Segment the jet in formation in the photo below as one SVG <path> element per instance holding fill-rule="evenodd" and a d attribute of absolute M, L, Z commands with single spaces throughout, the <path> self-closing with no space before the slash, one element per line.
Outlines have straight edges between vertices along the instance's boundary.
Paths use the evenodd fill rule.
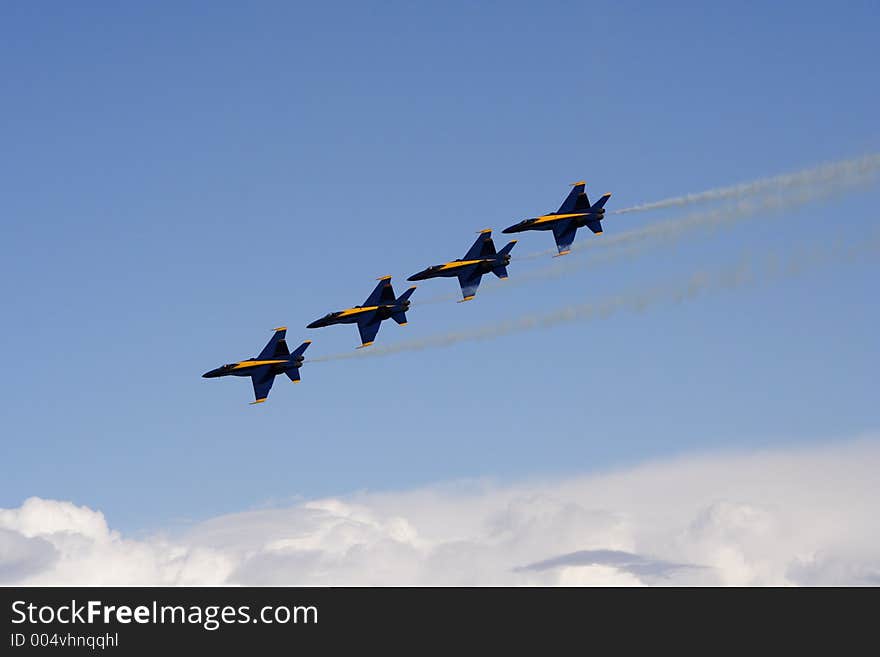
<path fill-rule="evenodd" d="M 503 230 L 507 234 L 533 230 L 552 230 L 555 238 L 559 256 L 565 255 L 569 253 L 578 228 L 586 225 L 595 235 L 603 232 L 601 221 L 604 217 L 604 206 L 610 197 L 610 193 L 604 194 L 595 204 L 591 205 L 585 192 L 585 182 L 580 181 L 572 185 L 572 190 L 556 212 L 524 220 Z"/>
<path fill-rule="evenodd" d="M 205 373 L 203 378 L 214 378 L 226 376 L 249 376 L 252 381 L 255 398 L 254 404 L 265 402 L 277 375 L 284 374 L 295 383 L 301 382 L 299 370 L 304 361 L 303 355 L 311 341 L 305 341 L 291 354 L 286 343 L 286 327 L 275 328 L 275 333 L 257 357 L 242 361 L 227 364 Z"/>
<path fill-rule="evenodd" d="M 382 321 L 390 318 L 403 326 L 407 324 L 406 312 L 410 306 L 409 298 L 417 287 L 410 287 L 399 298 L 395 297 L 391 281 L 391 276 L 385 276 L 378 279 L 379 283 L 362 305 L 330 313 L 308 325 L 307 328 L 318 328 L 337 324 L 356 323 L 359 331 L 362 344 L 358 348 L 367 347 L 373 343 L 381 325 Z"/>
<path fill-rule="evenodd" d="M 461 288 L 463 298 L 461 302 L 473 299 L 480 284 L 483 275 L 491 272 L 501 279 L 505 279 L 509 276 L 506 268 L 510 261 L 510 253 L 517 240 L 510 241 L 501 251 L 496 252 L 490 229 L 480 231 L 479 236 L 463 258 L 430 267 L 409 277 L 408 281 L 419 281 L 431 278 L 442 277 L 457 277 Z"/>

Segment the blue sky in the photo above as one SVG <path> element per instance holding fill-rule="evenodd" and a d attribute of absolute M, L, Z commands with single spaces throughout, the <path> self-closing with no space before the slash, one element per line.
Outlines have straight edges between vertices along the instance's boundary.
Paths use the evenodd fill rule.
<path fill-rule="evenodd" d="M 572 180 L 586 179 L 591 196 L 612 191 L 608 210 L 878 151 L 875 3 L 707 7 L 697 2 L 658 8 L 638 3 L 410 3 L 307 5 L 266 2 L 247 8 L 237 3 L 7 4 L 0 11 L 0 78 L 4 86 L 0 125 L 2 338 L 7 366 L 0 384 L 4 452 L 0 507 L 15 506 L 32 494 L 100 507 L 118 528 L 143 530 L 299 498 L 475 477 L 506 479 L 591 471 L 694 451 L 831 440 L 877 429 L 877 259 L 811 270 L 791 279 L 592 322 L 384 358 L 306 364 L 300 387 L 278 379 L 268 403 L 253 408 L 247 380 L 202 380 L 204 370 L 258 353 L 275 326 L 288 325 L 290 343 L 313 338 L 309 356 L 340 352 L 359 343 L 351 326 L 307 331 L 304 325 L 328 311 L 362 302 L 380 274 L 402 279 L 430 264 L 463 255 L 479 228 L 496 228 L 557 207 Z M 377 340 L 390 343 L 599 298 L 740 257 L 843 236 L 857 241 L 876 227 L 878 193 L 870 190 L 645 252 L 641 257 L 479 296 L 474 303 L 414 306 L 407 328 L 385 323 Z M 677 215 L 657 212 L 608 218 L 606 236 Z M 551 247 L 548 234 L 524 234 L 513 254 Z M 454 291 L 454 281 L 424 281 L 414 296 Z M 543 263 L 512 263 L 511 277 Z"/>

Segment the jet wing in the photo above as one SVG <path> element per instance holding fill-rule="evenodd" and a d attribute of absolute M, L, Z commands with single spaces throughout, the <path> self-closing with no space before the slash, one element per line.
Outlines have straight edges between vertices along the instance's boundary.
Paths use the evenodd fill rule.
<path fill-rule="evenodd" d="M 379 279 L 379 283 L 373 291 L 364 302 L 362 306 L 373 306 L 393 304 L 396 298 L 392 287 L 391 276 L 386 276 Z"/>
<path fill-rule="evenodd" d="M 272 337 L 260 353 L 257 360 L 265 360 L 281 358 L 286 358 L 289 354 L 289 350 L 286 341 L 286 327 L 278 327 Z"/>
<path fill-rule="evenodd" d="M 553 231 L 559 254 L 560 255 L 568 253 L 575 238 L 577 227 L 572 221 L 564 221 L 554 226 Z"/>
<path fill-rule="evenodd" d="M 265 365 L 258 368 L 251 376 L 255 399 L 254 404 L 264 402 L 268 396 L 270 390 L 274 382 L 274 375 L 271 373 L 270 366 Z"/>
<path fill-rule="evenodd" d="M 366 321 L 358 322 L 358 328 L 362 342 L 361 347 L 368 346 L 373 343 L 381 325 L 381 321 L 368 320 Z"/>
<path fill-rule="evenodd" d="M 464 302 L 474 297 L 477 290 L 481 282 L 482 274 L 478 273 L 475 267 L 468 272 L 460 274 L 458 277 Z"/>
<path fill-rule="evenodd" d="M 491 230 L 480 231 L 480 235 L 462 259 L 466 261 L 489 257 L 496 255 L 495 246 L 491 234 Z"/>

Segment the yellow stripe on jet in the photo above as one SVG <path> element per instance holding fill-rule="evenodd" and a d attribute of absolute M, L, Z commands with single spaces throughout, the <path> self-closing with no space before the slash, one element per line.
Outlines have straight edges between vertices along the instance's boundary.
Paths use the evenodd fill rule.
<path fill-rule="evenodd" d="M 587 213 L 572 213 L 568 214 L 556 214 L 546 215 L 536 218 L 535 224 L 549 222 L 568 218 L 581 217 L 586 216 Z"/>
<path fill-rule="evenodd" d="M 365 307 L 357 308 L 352 308 L 340 311 L 338 316 L 339 318 L 377 310 L 380 306 L 369 306 Z"/>
<path fill-rule="evenodd" d="M 468 266 L 480 263 L 484 261 L 479 259 L 478 259 L 476 260 L 454 261 L 441 265 L 440 270 L 446 270 Z"/>
<path fill-rule="evenodd" d="M 256 360 L 254 361 L 244 361 L 234 364 L 236 365 L 232 368 L 237 370 L 252 367 L 254 367 L 271 364 L 277 364 L 286 363 L 288 360 Z"/>

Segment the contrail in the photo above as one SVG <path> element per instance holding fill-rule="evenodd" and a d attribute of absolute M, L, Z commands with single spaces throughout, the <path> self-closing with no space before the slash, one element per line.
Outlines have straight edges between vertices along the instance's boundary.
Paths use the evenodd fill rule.
<path fill-rule="evenodd" d="M 872 154 L 862 157 L 839 161 L 792 173 L 775 176 L 739 184 L 637 205 L 608 212 L 608 214 L 621 214 L 688 205 L 705 202 L 742 198 L 759 193 L 780 192 L 794 188 L 808 187 L 815 185 L 825 185 L 873 174 L 880 168 L 880 154 Z"/>
<path fill-rule="evenodd" d="M 589 236 L 573 245 L 571 253 L 563 259 L 539 270 L 514 275 L 507 281 L 486 281 L 481 288 L 481 293 L 537 280 L 554 278 L 571 271 L 634 255 L 647 246 L 671 241 L 687 233 L 710 230 L 727 225 L 732 225 L 760 214 L 777 213 L 848 194 L 853 188 L 874 185 L 877 181 L 876 175 L 880 167 L 880 154 L 872 154 L 783 175 L 623 209 L 609 214 L 620 214 L 638 210 L 677 206 L 713 200 L 738 200 L 715 209 L 693 212 L 685 216 L 652 224 L 613 235 Z M 442 293 L 414 300 L 413 306 L 455 301 L 461 297 L 455 293 Z M 558 252 L 554 248 L 513 256 L 513 262 L 545 258 Z M 591 257 L 589 262 L 571 262 L 577 254 L 592 253 L 598 249 L 617 249 L 612 253 Z"/>
<path fill-rule="evenodd" d="M 715 227 L 753 217 L 759 213 L 779 212 L 845 195 L 854 188 L 874 185 L 877 181 L 876 175 L 878 167 L 867 167 L 862 168 L 852 167 L 846 169 L 849 173 L 836 179 L 833 185 L 819 184 L 814 178 L 811 184 L 798 188 L 779 188 L 774 191 L 767 189 L 761 195 L 750 194 L 736 202 L 714 209 L 694 212 L 680 218 L 660 222 L 614 235 L 597 237 L 576 242 L 572 248 L 572 254 L 588 249 L 603 248 L 635 243 L 639 241 L 660 239 L 664 240 L 690 230 Z M 547 249 L 513 258 L 520 260 L 534 259 L 556 254 L 556 249 Z M 880 155 L 872 156 L 880 165 Z M 860 162 L 870 158 L 861 158 Z"/>
<path fill-rule="evenodd" d="M 480 294 L 539 280 L 554 279 L 574 271 L 590 268 L 637 255 L 646 248 L 669 243 L 698 231 L 705 232 L 732 225 L 760 216 L 765 217 L 782 216 L 785 211 L 849 193 L 854 187 L 874 184 L 877 180 L 868 172 L 840 180 L 836 186 L 816 186 L 769 195 L 749 197 L 717 208 L 693 212 L 682 217 L 654 223 L 639 229 L 634 229 L 617 234 L 598 237 L 587 235 L 586 239 L 573 245 L 571 254 L 563 258 L 555 259 L 548 266 L 520 273 L 512 272 L 511 278 L 505 281 L 487 280 L 480 289 Z M 418 305 L 455 301 L 461 297 L 456 293 L 443 293 L 418 299 Z M 512 258 L 515 262 L 543 258 L 556 253 L 556 248 Z M 590 258 L 579 258 L 575 256 L 590 253 Z"/>
<path fill-rule="evenodd" d="M 617 295 L 602 300 L 570 305 L 549 313 L 527 315 L 470 329 L 441 334 L 360 351 L 346 352 L 310 359 L 310 362 L 324 362 L 356 358 L 371 358 L 411 351 L 448 347 L 461 342 L 482 341 L 502 336 L 552 327 L 570 322 L 603 320 L 622 311 L 641 311 L 656 305 L 687 301 L 710 292 L 757 284 L 801 273 L 808 269 L 841 261 L 851 261 L 880 249 L 880 233 L 856 243 L 844 244 L 840 242 L 800 249 L 783 257 L 769 253 L 759 260 L 748 256 L 735 265 L 713 270 L 698 271 L 684 280 Z"/>
<path fill-rule="evenodd" d="M 572 245 L 572 254 L 592 249 L 614 247 L 646 241 L 665 241 L 696 229 L 710 229 L 752 218 L 759 214 L 778 213 L 848 194 L 856 187 L 873 185 L 877 182 L 872 173 L 868 172 L 838 180 L 834 186 L 811 186 L 796 190 L 780 190 L 776 193 L 750 196 L 714 209 L 693 212 L 683 217 L 654 223 L 638 229 L 634 229 L 613 235 L 583 240 Z M 524 255 L 519 259 L 530 259 L 555 254 L 557 249 L 549 249 L 537 253 Z"/>

